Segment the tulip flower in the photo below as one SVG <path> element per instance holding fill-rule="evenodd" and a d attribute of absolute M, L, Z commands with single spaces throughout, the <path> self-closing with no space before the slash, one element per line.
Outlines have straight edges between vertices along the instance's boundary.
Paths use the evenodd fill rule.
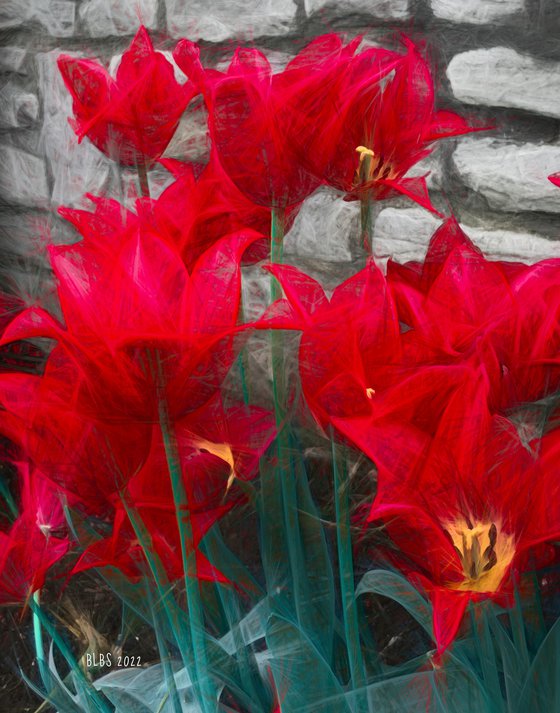
<path fill-rule="evenodd" d="M 432 600 L 434 637 L 440 656 L 455 638 L 468 602 L 489 599 L 505 605 L 512 600 L 512 578 L 524 570 L 529 552 L 546 561 L 549 555 L 545 544 L 560 537 L 560 516 L 556 504 L 559 494 L 558 465 L 560 454 L 560 430 L 556 429 L 528 445 L 523 442 L 513 424 L 501 416 L 491 416 L 485 408 L 483 397 L 471 383 L 451 401 L 428 451 L 406 478 L 392 478 L 386 473 L 368 517 L 369 522 L 381 522 L 397 548 L 390 555 L 412 581 L 426 590 Z"/>
<path fill-rule="evenodd" d="M 73 386 L 73 403 L 78 410 L 89 418 L 121 423 L 129 419 L 143 423 L 158 420 L 158 404 L 165 402 L 172 418 L 198 408 L 215 394 L 235 358 L 234 335 L 237 331 L 240 290 L 240 260 L 244 250 L 260 236 L 252 232 L 222 239 L 200 257 L 189 274 L 179 255 L 155 235 L 138 228 L 115 236 L 111 244 L 107 243 L 105 234 L 93 235 L 77 245 L 50 248 L 51 261 L 58 284 L 58 293 L 64 325 L 44 310 L 31 308 L 17 317 L 4 333 L 3 343 L 38 336 L 53 338 L 57 342 L 48 359 Z"/>
<path fill-rule="evenodd" d="M 269 239 L 265 237 L 269 232 L 271 219 L 270 210 L 249 201 L 233 184 L 220 166 L 214 154 L 209 163 L 197 178 L 192 166 L 173 159 L 163 159 L 159 162 L 174 175 L 175 180 L 157 199 L 143 198 L 136 201 L 136 213 L 125 208 L 115 200 L 89 195 L 85 196 L 94 204 L 93 212 L 84 210 L 61 207 L 58 212 L 71 223 L 86 240 L 102 234 L 108 250 L 115 240 L 115 233 L 129 232 L 138 228 L 156 233 L 158 237 L 180 253 L 188 269 L 192 270 L 199 257 L 219 240 L 228 235 L 259 232 L 263 238 L 249 245 L 242 257 L 243 264 L 250 263 L 264 259 L 269 251 Z M 287 228 L 291 225 L 296 212 L 292 208 L 287 217 Z"/>
<path fill-rule="evenodd" d="M 342 53 L 337 59 L 319 67 L 308 67 L 310 72 L 323 73 L 322 82 L 315 91 L 307 89 L 303 97 L 292 95 L 290 109 L 294 115 L 293 139 L 307 168 L 314 174 L 345 193 L 348 199 L 374 198 L 380 200 L 402 192 L 426 208 L 433 210 L 423 177 L 406 177 L 407 172 L 420 160 L 430 154 L 434 143 L 441 138 L 467 133 L 474 129 L 453 112 L 436 110 L 434 84 L 428 65 L 414 44 L 404 38 L 405 55 L 379 48 L 367 49 L 351 57 Z"/>
<path fill-rule="evenodd" d="M 560 316 L 560 259 L 544 260 L 530 266 L 514 263 L 487 260 L 462 231 L 454 220 L 449 220 L 433 236 L 424 262 L 401 265 L 390 261 L 388 267 L 388 280 L 401 320 L 409 329 L 403 336 L 404 347 L 419 364 L 455 364 L 472 359 L 482 364 L 487 373 L 491 389 L 489 397 L 495 410 L 506 409 L 521 403 L 541 399 L 560 387 L 560 333 L 557 327 Z"/>
<path fill-rule="evenodd" d="M 303 391 L 308 405 L 322 427 L 332 426 L 371 458 L 381 470 L 407 472 L 426 446 L 450 394 L 473 375 L 473 365 L 469 363 L 452 366 L 428 365 L 420 368 L 404 349 L 398 313 L 384 276 L 372 260 L 366 268 L 337 287 L 329 300 L 319 284 L 295 268 L 287 266 L 271 266 L 267 268 L 279 279 L 287 299 L 276 303 L 263 318 L 261 326 L 302 330 L 299 354 L 299 367 Z"/>
<path fill-rule="evenodd" d="M 250 230 L 261 233 L 263 238 L 251 245 L 243 255 L 243 263 L 249 263 L 264 259 L 269 253 L 269 239 L 264 237 L 269 233 L 271 219 L 270 210 L 251 201 L 234 185 L 219 163 L 216 153 L 212 152 L 210 160 L 199 176 L 195 177 L 192 167 L 175 160 L 161 160 L 162 165 L 174 175 L 176 180 L 163 192 L 160 198 L 145 207 L 152 213 L 146 219 L 152 221 L 158 234 L 168 236 L 168 240 L 177 246 L 187 266 L 191 267 L 202 253 L 223 236 Z M 181 205 L 181 211 L 176 210 L 176 205 Z"/>
<path fill-rule="evenodd" d="M 29 469 L 25 464 L 19 464 L 19 473 L 22 486 L 22 504 L 21 513 L 7 532 L 0 532 L 0 604 L 25 604 L 33 593 L 43 586 L 47 573 L 68 551 L 70 544 L 65 532 L 65 519 L 60 501 L 54 489 L 39 471 Z"/>
<path fill-rule="evenodd" d="M 310 174 L 291 150 L 289 128 L 292 119 L 286 109 L 289 95 L 301 92 L 304 83 L 300 72 L 273 73 L 267 58 L 257 50 L 238 48 L 225 73 L 204 69 L 200 63 L 198 49 L 189 41 L 181 40 L 174 53 L 175 62 L 191 77 L 204 95 L 209 111 L 209 124 L 212 141 L 222 166 L 238 189 L 256 204 L 282 211 L 302 201 L 322 182 Z"/>
<path fill-rule="evenodd" d="M 175 431 L 182 478 L 187 494 L 190 521 L 192 529 L 192 547 L 196 550 L 197 578 L 227 582 L 223 574 L 210 564 L 198 548 L 203 537 L 214 524 L 235 506 L 246 498 L 241 484 L 255 477 L 258 472 L 259 459 L 271 442 L 275 430 L 272 414 L 262 409 L 235 404 L 225 409 L 220 399 L 215 398 L 203 408 L 175 423 Z M 175 501 L 169 479 L 162 476 L 167 467 L 165 452 L 160 434 L 154 433 L 149 455 L 144 464 L 128 483 L 125 499 L 139 516 L 150 535 L 152 545 L 163 565 L 170 582 L 184 577 Z M 89 546 L 76 566 L 75 572 L 92 567 L 115 566 L 130 579 L 137 579 L 143 572 L 145 565 L 142 547 L 122 505 L 116 504 L 111 534 Z"/>
<path fill-rule="evenodd" d="M 175 78 L 173 67 L 163 54 L 155 51 L 145 28 L 141 27 L 134 38 L 128 50 L 124 53 L 114 79 L 105 68 L 93 60 L 77 58 L 63 54 L 58 59 L 58 65 L 67 88 L 72 95 L 74 118 L 71 123 L 80 141 L 86 136 L 99 150 L 124 165 L 145 165 L 160 157 L 171 140 L 183 112 L 197 91 L 191 81 L 181 85 Z"/>
<path fill-rule="evenodd" d="M 80 373 L 64 357 L 61 361 L 54 353 L 48 360 L 43 374 L 5 373 L 0 375 L 0 403 L 4 409 L 0 414 L 0 432 L 19 448 L 20 452 L 53 483 L 70 506 L 98 518 L 105 518 L 112 512 L 120 490 L 145 461 L 150 447 L 152 428 L 151 424 L 124 419 L 100 419 L 95 417 L 89 404 L 84 408 Z"/>

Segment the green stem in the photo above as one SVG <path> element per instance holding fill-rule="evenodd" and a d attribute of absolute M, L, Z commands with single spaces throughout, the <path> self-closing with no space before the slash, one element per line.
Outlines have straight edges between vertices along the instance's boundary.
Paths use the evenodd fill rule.
<path fill-rule="evenodd" d="M 523 665 L 524 670 L 528 671 L 530 664 L 530 660 L 525 631 L 521 602 L 518 588 L 515 586 L 514 596 L 515 598 L 515 606 L 510 610 L 509 615 L 513 637 L 514 645 Z"/>
<path fill-rule="evenodd" d="M 364 663 L 362 654 L 354 582 L 353 554 L 352 548 L 348 475 L 345 462 L 341 472 L 338 465 L 338 455 L 335 440 L 331 437 L 337 541 L 340 580 L 344 627 L 350 672 L 350 676 L 353 690 L 361 689 L 366 683 Z M 367 697 L 360 702 L 367 710 Z"/>
<path fill-rule="evenodd" d="M 11 516 L 15 519 L 18 517 L 19 511 L 17 505 L 7 484 L 4 478 L 4 472 L 5 474 L 4 466 L 0 466 L 0 494 L 6 502 L 10 511 Z"/>
<path fill-rule="evenodd" d="M 165 680 L 168 689 L 158 709 L 163 710 L 167 700 L 170 698 L 174 713 L 182 713 L 182 707 L 176 685 L 175 675 L 171 664 L 166 642 L 159 625 L 149 586 L 145 587 L 150 606 L 150 608 L 153 613 L 153 621 L 155 634 Z"/>
<path fill-rule="evenodd" d="M 50 681 L 47 670 L 46 658 L 45 657 L 41 623 L 38 615 L 34 608 L 32 612 L 33 620 L 33 628 L 35 649 L 40 675 L 46 691 L 50 690 Z M 37 608 L 40 607 L 40 590 L 36 590 L 33 594 L 33 599 Z"/>
<path fill-rule="evenodd" d="M 148 174 L 147 165 L 145 159 L 140 159 L 137 164 L 137 170 L 141 195 L 146 198 L 151 198 L 150 194 Z"/>
<path fill-rule="evenodd" d="M 486 602 L 480 606 L 480 626 L 476 620 L 474 606 L 471 602 L 470 611 L 472 626 L 476 648 L 481 667 L 484 685 L 485 690 L 492 700 L 497 710 L 502 710 L 503 706 L 503 701 L 499 678 L 493 638 L 491 636 L 489 628 Z"/>
<path fill-rule="evenodd" d="M 150 534 L 134 506 L 129 500 L 127 493 L 123 492 L 120 497 L 132 527 L 141 546 L 157 590 L 160 602 L 163 606 L 169 626 L 175 638 L 185 666 L 190 675 L 193 669 L 193 662 L 190 653 L 190 641 L 184 626 L 170 586 L 165 587 L 163 583 L 167 583 L 167 575 L 154 549 Z"/>
<path fill-rule="evenodd" d="M 370 193 L 368 190 L 361 198 L 361 228 L 363 245 L 369 256 L 373 256 L 373 228 L 372 201 Z"/>
<path fill-rule="evenodd" d="M 208 671 L 208 657 L 206 647 L 204 619 L 197 574 L 196 552 L 187 493 L 183 482 L 182 473 L 176 440 L 169 418 L 165 399 L 161 397 L 159 408 L 159 420 L 172 488 L 177 520 L 181 543 L 181 548 L 188 615 L 194 659 L 195 676 L 193 686 L 204 712 L 215 710 L 217 700 Z"/>
<path fill-rule="evenodd" d="M 247 353 L 244 345 L 240 352 L 238 358 L 238 363 L 244 404 L 247 405 L 250 403 L 250 392 L 247 380 L 247 373 L 248 369 L 247 360 Z M 244 313 L 242 287 L 240 291 L 239 313 L 238 322 L 243 325 L 245 321 Z M 241 280 L 243 280 L 243 276 L 241 274 Z"/>
<path fill-rule="evenodd" d="M 83 690 L 85 694 L 90 700 L 95 708 L 100 713 L 111 713 L 111 709 L 104 697 L 102 697 L 87 678 L 73 655 L 68 645 L 58 632 L 35 598 L 31 597 L 29 601 L 29 605 L 33 613 L 37 618 L 39 623 L 47 632 L 63 656 L 73 672 L 77 683 Z"/>

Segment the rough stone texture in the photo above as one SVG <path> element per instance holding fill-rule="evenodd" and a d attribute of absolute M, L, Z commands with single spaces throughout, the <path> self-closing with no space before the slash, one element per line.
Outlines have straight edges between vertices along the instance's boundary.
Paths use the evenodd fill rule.
<path fill-rule="evenodd" d="M 453 162 L 461 178 L 469 188 L 482 194 L 492 208 L 510 212 L 529 211 L 545 211 L 560 214 L 560 190 L 548 181 L 547 176 L 560 170 L 560 145 L 519 144 L 488 138 L 482 139 L 463 139 L 453 154 Z"/>
<path fill-rule="evenodd" d="M 89 36 L 98 37 L 129 35 L 134 34 L 138 28 L 142 24 L 149 28 L 155 28 L 157 24 L 157 13 L 158 5 L 157 0 L 136 0 L 132 2 L 128 0 L 87 0 L 80 8 L 80 17 Z"/>
<path fill-rule="evenodd" d="M 43 25 L 50 35 L 57 37 L 67 37 L 73 35 L 75 27 L 76 13 L 76 4 L 70 0 L 2 0 L 0 7 L 0 29 L 15 27 L 31 21 L 37 21 Z"/>
<path fill-rule="evenodd" d="M 526 0 L 430 0 L 431 9 L 436 17 L 458 23 L 485 24 L 513 17 L 517 12 L 525 10 Z"/>
<path fill-rule="evenodd" d="M 18 128 L 27 126 L 36 121 L 39 115 L 39 101 L 37 96 L 31 93 L 24 91 L 12 82 L 9 82 L 0 88 L 0 128 Z"/>
<path fill-rule="evenodd" d="M 3 47 L 0 47 L 0 71 L 5 72 L 9 72 L 25 74 L 24 63 L 27 51 L 23 48 L 12 46 L 7 46 Z"/>
<path fill-rule="evenodd" d="M 318 258 L 330 262 L 352 261 L 363 253 L 360 244 L 360 210 L 358 202 L 345 202 L 339 194 L 326 189 L 320 189 L 306 200 L 284 242 L 285 253 L 304 258 Z"/>
<path fill-rule="evenodd" d="M 381 19 L 386 19 L 401 20 L 409 17 L 409 0 L 304 0 L 305 12 L 309 15 L 326 10 L 330 15 L 334 14 L 338 17 L 343 17 L 354 14 L 367 15 Z"/>
<path fill-rule="evenodd" d="M 13 212 L 8 210 L 0 212 L 0 250 L 4 253 L 30 258 L 35 258 L 39 255 L 44 256 L 49 232 L 49 225 L 55 218 L 45 211 L 38 212 L 22 211 Z"/>
<path fill-rule="evenodd" d="M 257 37 L 282 35 L 293 29 L 297 8 L 294 0 L 216 0 L 210 4 L 205 0 L 165 0 L 168 28 L 172 37 L 187 37 L 192 40 L 207 40 L 213 42 L 218 42 L 234 38 L 239 39 L 249 39 Z"/>
<path fill-rule="evenodd" d="M 432 190 L 442 190 L 445 180 L 443 162 L 442 156 L 444 145 L 440 144 L 435 146 L 433 153 L 423 159 L 413 166 L 406 174 L 408 177 L 425 176 L 428 188 Z"/>
<path fill-rule="evenodd" d="M 455 55 L 447 68 L 447 75 L 456 98 L 470 104 L 481 104 L 489 106 L 516 108 L 560 119 L 560 63 L 538 61 L 526 55 L 522 55 L 508 47 L 494 47 L 489 49 L 474 50 Z"/>
<path fill-rule="evenodd" d="M 205 65 L 225 69 L 237 44 L 254 42 L 267 56 L 275 71 L 281 71 L 293 55 L 316 34 L 343 27 L 348 38 L 363 32 L 363 46 L 384 46 L 402 20 L 413 38 L 426 41 L 428 54 L 437 70 L 438 107 L 455 108 L 444 77 L 446 69 L 455 98 L 470 104 L 463 113 L 479 112 L 482 122 L 497 125 L 496 132 L 437 143 L 433 154 L 409 170 L 409 176 L 426 174 L 433 202 L 446 213 L 450 203 L 469 224 L 500 226 L 503 230 L 467 227 L 468 232 L 491 255 L 506 257 L 511 244 L 511 256 L 531 260 L 557 250 L 558 243 L 548 243 L 539 235 L 560 236 L 560 190 L 548 183 L 547 174 L 560 171 L 560 54 L 554 36 L 554 0 L 340 0 L 0 0 L 0 28 L 14 29 L 12 36 L 5 34 L 6 47 L 0 49 L 0 126 L 3 149 L 10 155 L 5 165 L 3 189 L 4 200 L 18 207 L 14 215 L 23 216 L 22 205 L 84 205 L 83 193 L 104 191 L 132 207 L 138 189 L 136 175 L 113 164 L 85 139 L 80 145 L 67 121 L 71 113 L 71 101 L 54 66 L 58 51 L 80 51 L 110 61 L 110 71 L 116 71 L 122 51 L 141 22 L 159 31 L 154 44 L 161 46 L 166 35 L 204 40 L 202 54 Z M 328 290 L 360 268 L 364 260 L 359 233 L 359 206 L 324 190 L 309 198 L 285 242 L 286 260 L 319 279 Z M 438 223 L 433 217 L 404 198 L 378 203 L 377 246 L 385 255 L 395 253 L 405 259 L 419 256 Z M 202 163 L 208 158 L 207 115 L 200 98 L 192 102 L 164 156 Z M 256 318 L 268 303 L 269 277 L 256 267 L 245 285 L 247 310 Z M 149 171 L 150 188 L 155 197 L 171 179 L 165 171 Z M 36 210 L 24 240 L 26 260 L 37 247 L 29 238 L 34 230 L 42 237 L 46 229 L 37 227 Z M 67 229 L 55 218 L 50 219 L 58 241 Z M 4 246 L 7 253 L 16 254 L 17 238 L 10 238 Z M 39 190 L 26 177 L 34 169 Z M 186 81 L 178 66 L 174 66 L 178 81 Z M 76 33 L 92 39 L 76 40 Z M 505 112 L 488 106 L 510 108 Z"/>
<path fill-rule="evenodd" d="M 402 209 L 386 208 L 380 211 L 375 222 L 373 236 L 375 254 L 381 258 L 392 257 L 401 262 L 423 259 L 430 239 L 433 234 L 443 222 L 427 211 L 417 208 Z M 463 230 L 488 258 L 519 261 L 530 263 L 552 257 L 560 257 L 560 240 L 556 242 L 536 235 L 508 230 L 491 230 L 460 224 Z"/>
<path fill-rule="evenodd" d="M 49 194 L 45 168 L 45 163 L 43 159 L 10 146 L 4 145 L 0 147 L 0 165 L 2 169 L 0 173 L 0 200 L 8 204 L 12 204 L 33 207 L 48 207 Z"/>
<path fill-rule="evenodd" d="M 56 61 L 59 51 L 37 54 L 39 74 L 39 87 L 43 102 L 44 120 L 41 135 L 41 146 L 48 160 L 53 180 L 52 204 L 57 205 L 76 205 L 81 203 L 84 193 L 89 192 L 98 193 L 107 180 L 110 168 L 116 169 L 86 138 L 80 145 L 67 120 L 72 114 L 72 102 L 58 71 Z"/>

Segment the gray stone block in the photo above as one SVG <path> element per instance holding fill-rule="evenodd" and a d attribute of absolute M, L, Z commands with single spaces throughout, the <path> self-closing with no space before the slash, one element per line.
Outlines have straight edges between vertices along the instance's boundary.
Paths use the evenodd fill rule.
<path fill-rule="evenodd" d="M 218 42 L 230 39 L 252 39 L 258 37 L 283 35 L 293 29 L 297 8 L 294 0 L 210 0 L 165 0 L 168 28 L 171 36 L 176 38 L 187 37 L 194 41 L 203 40 Z"/>
<path fill-rule="evenodd" d="M 506 47 L 493 47 L 493 48 L 468 51 L 454 56 L 446 71 L 455 97 L 465 103 L 501 107 L 510 107 L 560 119 L 560 63 L 539 61 Z"/>
<path fill-rule="evenodd" d="M 428 212 L 418 208 L 401 209 L 385 208 L 379 212 L 374 227 L 374 250 L 377 257 L 382 258 L 392 257 L 401 263 L 412 260 L 422 260 L 425 256 L 430 238 L 443 222 Z M 462 229 L 489 259 L 519 261 L 529 264 L 551 257 L 560 257 L 560 241 L 554 241 L 534 234 L 512 230 L 479 228 L 461 224 Z"/>
<path fill-rule="evenodd" d="M 363 254 L 360 236 L 360 207 L 358 201 L 346 202 L 339 194 L 327 189 L 320 189 L 305 201 L 291 229 L 284 239 L 284 253 L 304 258 L 315 258 L 328 262 L 351 261 Z"/>
<path fill-rule="evenodd" d="M 136 0 L 132 2 L 128 0 L 87 0 L 80 8 L 80 16 L 87 34 L 92 37 L 101 37 L 131 35 L 135 34 L 141 24 L 153 30 L 157 25 L 157 14 L 158 4 L 157 0 Z"/>
<path fill-rule="evenodd" d="M 520 144 L 490 138 L 470 139 L 461 140 L 453 155 L 453 163 L 462 180 L 468 187 L 484 196 L 492 208 L 509 212 L 532 211 L 540 211 L 560 213 L 560 190 L 549 182 L 547 177 L 551 174 L 560 171 L 560 146 L 528 143 Z"/>
<path fill-rule="evenodd" d="M 49 34 L 56 37 L 68 37 L 74 34 L 76 14 L 76 4 L 70 0 L 4 0 L 0 5 L 0 29 L 16 27 L 31 21 L 36 21 L 45 27 Z"/>
<path fill-rule="evenodd" d="M 460 0 L 430 0 L 432 11 L 436 17 L 458 23 L 481 24 L 495 22 L 512 17 L 525 9 L 525 0 Z"/>
<path fill-rule="evenodd" d="M 39 113 L 39 104 L 38 97 L 34 94 L 25 91 L 12 82 L 8 82 L 0 88 L 0 128 L 17 128 L 26 127 L 33 123 L 37 120 Z"/>
<path fill-rule="evenodd" d="M 409 0 L 305 0 L 304 4 L 307 15 L 312 15 L 318 12 L 325 11 L 331 16 L 343 17 L 354 14 L 367 15 L 381 19 L 400 20 L 409 18 Z"/>
<path fill-rule="evenodd" d="M 8 145 L 2 145 L 0 149 L 0 165 L 2 169 L 0 173 L 0 200 L 8 204 L 42 208 L 47 207 L 50 196 L 47 181 L 45 163 L 43 159 Z"/>
<path fill-rule="evenodd" d="M 17 73 L 21 74 L 25 74 L 24 63 L 27 52 L 27 50 L 23 48 L 12 46 L 6 46 L 4 47 L 0 47 L 0 71 Z"/>

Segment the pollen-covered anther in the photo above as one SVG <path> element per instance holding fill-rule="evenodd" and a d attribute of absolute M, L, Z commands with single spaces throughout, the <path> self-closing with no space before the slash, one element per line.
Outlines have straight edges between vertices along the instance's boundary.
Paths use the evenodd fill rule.
<path fill-rule="evenodd" d="M 460 518 L 444 527 L 450 536 L 462 566 L 464 578 L 461 582 L 450 583 L 449 587 L 463 591 L 490 592 L 497 591 L 507 571 L 515 553 L 515 544 L 513 536 L 504 532 L 499 523 L 488 521 L 478 521 L 467 518 Z"/>
<path fill-rule="evenodd" d="M 391 180 L 397 177 L 397 174 L 390 162 L 385 161 L 383 155 L 378 155 L 371 149 L 365 146 L 359 145 L 355 150 L 359 155 L 359 163 L 355 174 L 354 187 L 364 183 L 370 183 L 377 180 Z"/>
<path fill-rule="evenodd" d="M 366 395 L 368 399 L 373 399 L 376 393 L 375 389 L 374 389 L 370 387 L 368 388 L 366 388 Z"/>

